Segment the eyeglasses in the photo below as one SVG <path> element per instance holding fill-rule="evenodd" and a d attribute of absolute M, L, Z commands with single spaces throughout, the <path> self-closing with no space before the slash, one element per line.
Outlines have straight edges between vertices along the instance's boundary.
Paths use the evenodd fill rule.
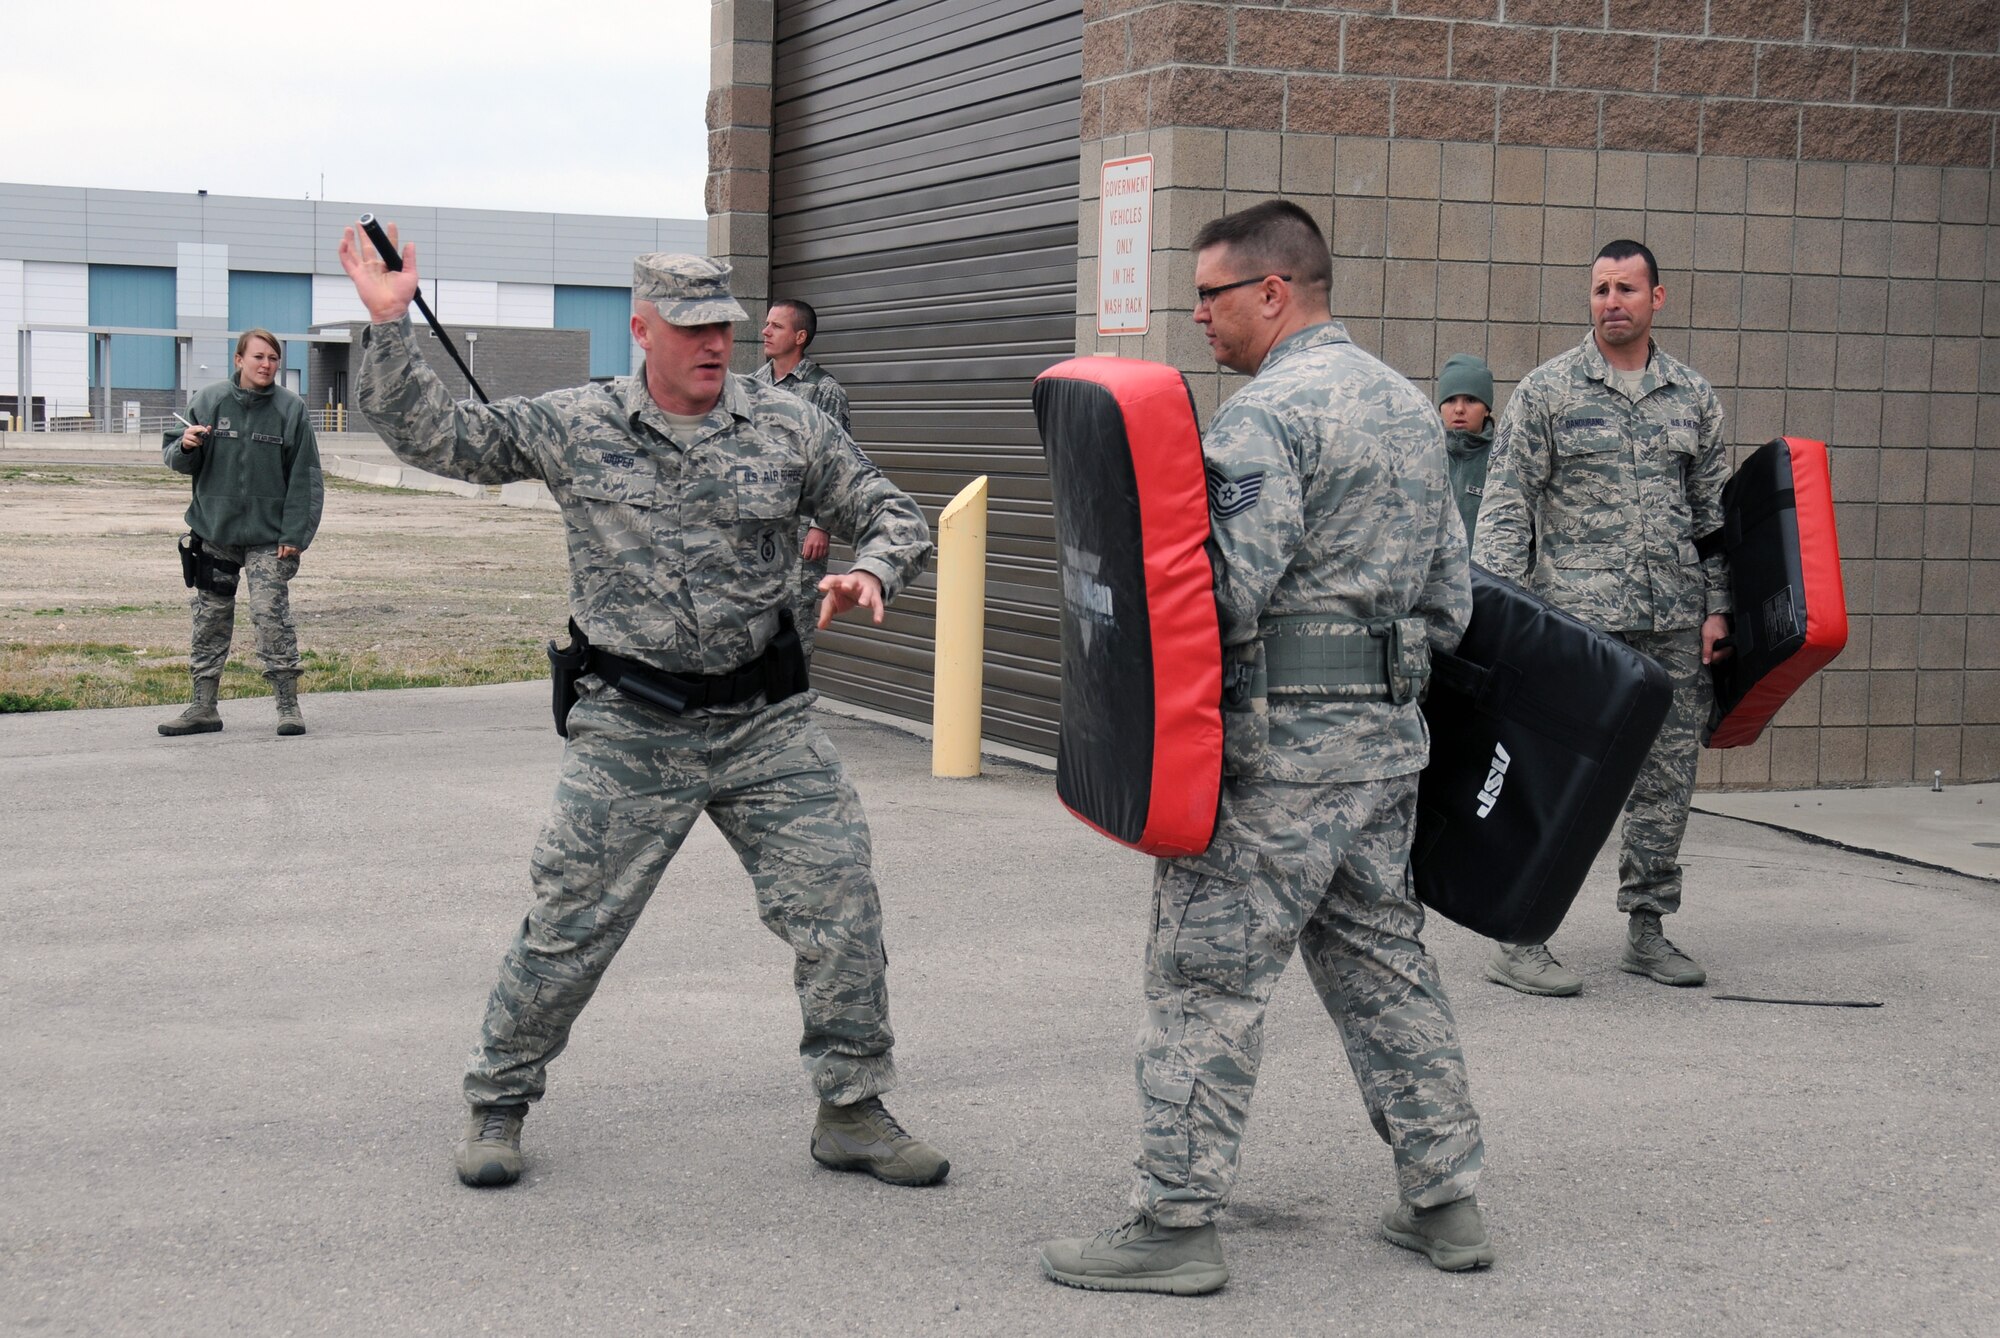
<path fill-rule="evenodd" d="M 1216 297 L 1231 290 L 1260 283 L 1266 278 L 1273 276 L 1290 283 L 1292 276 L 1288 274 L 1262 275 L 1210 287 L 1197 287 L 1196 292 L 1197 305 L 1211 304 Z"/>

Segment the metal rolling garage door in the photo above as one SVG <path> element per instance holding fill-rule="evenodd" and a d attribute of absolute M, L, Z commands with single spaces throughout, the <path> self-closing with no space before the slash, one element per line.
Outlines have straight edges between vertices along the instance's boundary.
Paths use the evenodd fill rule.
<path fill-rule="evenodd" d="M 777 7 L 771 224 L 772 295 L 811 302 L 822 324 L 811 353 L 840 378 L 851 396 L 855 435 L 867 453 L 920 502 L 932 522 L 959 488 L 982 473 L 991 476 L 984 734 L 1052 753 L 1058 712 L 1059 619 L 1050 495 L 1028 398 L 1033 376 L 1075 350 L 1081 19 L 1080 0 L 781 0 Z M 884 629 L 831 630 L 819 640 L 812 675 L 827 694 L 922 720 L 930 716 L 935 602 L 932 576 L 898 600 Z"/>

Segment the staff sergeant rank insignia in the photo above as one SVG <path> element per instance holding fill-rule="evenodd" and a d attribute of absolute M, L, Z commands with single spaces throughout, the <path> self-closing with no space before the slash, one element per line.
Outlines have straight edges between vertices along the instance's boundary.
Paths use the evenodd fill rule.
<path fill-rule="evenodd" d="M 1264 475 L 1262 471 L 1253 472 L 1236 479 L 1229 478 L 1211 464 L 1205 467 L 1207 493 L 1212 515 L 1219 519 L 1227 519 L 1250 509 L 1260 498 Z"/>

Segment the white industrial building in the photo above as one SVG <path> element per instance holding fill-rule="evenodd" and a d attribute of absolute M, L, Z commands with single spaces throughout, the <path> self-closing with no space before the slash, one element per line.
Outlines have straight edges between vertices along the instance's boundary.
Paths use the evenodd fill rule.
<path fill-rule="evenodd" d="M 0 412 L 27 418 L 19 397 L 26 378 L 37 422 L 82 419 L 116 405 L 142 404 L 149 416 L 183 403 L 188 393 L 229 373 L 232 332 L 259 325 L 288 337 L 286 381 L 316 404 L 308 354 L 307 332 L 366 317 L 336 257 L 340 232 L 367 211 L 395 224 L 418 248 L 426 296 L 439 319 L 450 326 L 588 330 L 590 376 L 623 375 L 635 362 L 628 327 L 631 261 L 639 252 L 706 250 L 704 220 L 457 209 L 387 203 L 279 199 L 0 183 Z"/>

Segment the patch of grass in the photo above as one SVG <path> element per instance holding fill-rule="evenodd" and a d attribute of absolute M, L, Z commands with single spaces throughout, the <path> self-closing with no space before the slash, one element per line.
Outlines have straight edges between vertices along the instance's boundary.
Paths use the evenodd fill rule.
<path fill-rule="evenodd" d="M 189 699 L 189 682 L 185 655 L 158 656 L 128 646 L 88 642 L 30 646 L 18 643 L 0 644 L 0 713 L 180 704 Z M 462 655 L 437 651 L 399 655 L 381 650 L 355 654 L 306 651 L 301 655 L 301 690 L 307 693 L 438 686 L 466 686 L 537 679 L 547 674 L 546 658 L 538 641 L 521 641 Z M 250 660 L 231 659 L 224 672 L 219 695 L 226 700 L 271 695 L 253 656 Z"/>
<path fill-rule="evenodd" d="M 39 617 L 70 616 L 85 617 L 96 615 L 135 614 L 153 614 L 176 611 L 183 606 L 178 601 L 149 604 L 122 604 L 93 607 L 86 605 L 39 608 L 32 611 L 32 616 Z"/>
<path fill-rule="evenodd" d="M 43 693 L 30 695 L 13 692 L 0 691 L 0 714 L 77 709 L 77 703 L 71 699 L 51 693 Z"/>
<path fill-rule="evenodd" d="M 303 651 L 301 689 L 310 692 L 360 691 L 387 688 L 466 686 L 530 680 L 548 675 L 547 655 L 539 641 L 524 641 L 490 647 L 468 654 L 439 653 L 401 659 L 376 650 L 356 654 Z"/>
<path fill-rule="evenodd" d="M 110 484 L 114 485 L 156 487 L 178 483 L 179 491 L 186 492 L 187 480 L 162 466 L 119 464 L 70 463 L 61 465 L 13 465 L 0 467 L 0 484 L 83 486 L 95 487 Z"/>

